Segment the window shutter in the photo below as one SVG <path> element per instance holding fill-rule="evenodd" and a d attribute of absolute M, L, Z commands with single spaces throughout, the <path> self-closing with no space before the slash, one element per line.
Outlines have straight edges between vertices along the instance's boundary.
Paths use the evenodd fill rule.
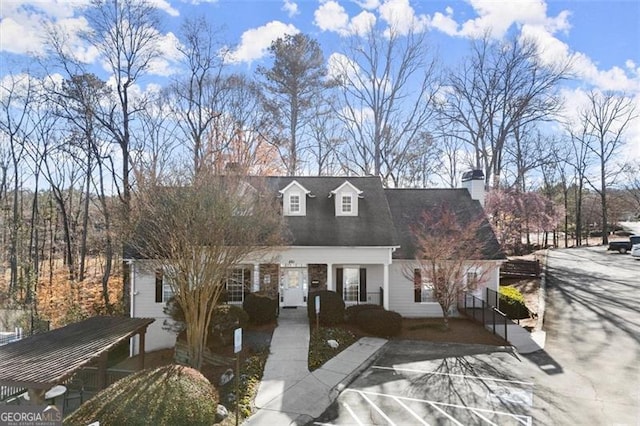
<path fill-rule="evenodd" d="M 359 287 L 360 293 L 360 302 L 366 302 L 367 300 L 366 276 L 366 268 L 360 268 L 359 273 L 359 277 L 360 283 L 359 281 L 360 289 Z"/>
<path fill-rule="evenodd" d="M 342 298 L 343 294 L 343 268 L 336 268 L 336 291 Z"/>
<path fill-rule="evenodd" d="M 422 300 L 422 294 L 421 296 L 422 289 L 422 280 L 421 273 L 420 269 L 414 269 L 414 281 L 413 279 L 414 287 L 414 302 L 419 304 Z"/>
<path fill-rule="evenodd" d="M 163 272 L 161 269 L 157 269 L 155 275 L 155 302 L 158 303 L 162 303 L 163 301 Z"/>

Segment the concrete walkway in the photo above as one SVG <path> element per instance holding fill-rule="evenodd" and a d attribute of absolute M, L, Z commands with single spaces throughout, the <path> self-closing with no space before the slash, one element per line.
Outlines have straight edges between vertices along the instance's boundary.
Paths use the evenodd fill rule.
<path fill-rule="evenodd" d="M 255 405 L 258 411 L 245 421 L 244 425 L 303 425 L 320 416 L 336 398 L 340 390 L 369 365 L 380 348 L 386 343 L 386 339 L 372 338 L 363 338 L 346 349 L 311 374 L 308 368 L 309 325 L 305 308 L 281 309 L 277 325 L 272 337 L 269 355 L 255 401 Z"/>

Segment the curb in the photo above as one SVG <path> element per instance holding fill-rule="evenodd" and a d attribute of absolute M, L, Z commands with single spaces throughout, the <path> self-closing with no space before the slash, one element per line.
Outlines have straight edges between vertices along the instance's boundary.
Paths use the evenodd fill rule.
<path fill-rule="evenodd" d="M 548 253 L 549 249 L 545 249 L 542 259 L 542 269 L 540 277 L 540 283 L 538 301 L 538 316 L 536 324 L 533 331 L 535 332 L 539 332 L 543 331 L 544 317 L 546 306 L 546 285 L 547 263 Z"/>
<path fill-rule="evenodd" d="M 348 374 L 347 374 L 343 380 L 332 388 L 329 392 L 329 398 L 331 404 L 337 399 L 338 395 L 364 371 L 371 366 L 381 354 L 383 350 L 385 350 L 388 340 L 385 339 L 384 344 L 374 352 L 364 361 L 357 367 Z"/>

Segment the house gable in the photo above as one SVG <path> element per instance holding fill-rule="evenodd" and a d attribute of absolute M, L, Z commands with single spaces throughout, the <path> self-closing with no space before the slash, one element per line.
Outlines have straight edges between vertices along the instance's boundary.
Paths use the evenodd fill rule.
<path fill-rule="evenodd" d="M 330 192 L 328 197 L 334 199 L 335 213 L 336 216 L 358 216 L 359 210 L 359 199 L 362 198 L 363 191 L 360 190 L 347 180 L 346 180 L 341 185 Z"/>
<path fill-rule="evenodd" d="M 306 216 L 307 212 L 307 196 L 313 197 L 310 191 L 294 179 L 289 184 L 279 191 L 283 199 L 283 214 L 286 216 Z"/>

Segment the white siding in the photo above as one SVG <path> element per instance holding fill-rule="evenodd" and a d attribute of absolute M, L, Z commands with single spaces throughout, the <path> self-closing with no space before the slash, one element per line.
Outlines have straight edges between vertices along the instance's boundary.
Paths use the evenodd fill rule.
<path fill-rule="evenodd" d="M 397 312 L 404 317 L 412 318 L 413 317 L 442 317 L 442 311 L 438 303 L 414 303 L 414 288 L 413 279 L 408 279 L 404 275 L 404 268 L 411 265 L 409 261 L 395 260 L 389 269 L 390 292 L 389 297 L 389 310 Z"/>
<path fill-rule="evenodd" d="M 389 298 L 390 304 L 389 309 L 399 313 L 405 317 L 442 317 L 442 311 L 439 304 L 435 302 L 429 303 L 418 303 L 414 302 L 414 288 L 412 279 L 407 279 L 404 275 L 404 270 L 407 266 L 411 267 L 411 262 L 403 260 L 395 260 L 389 269 L 390 291 Z M 499 263 L 495 262 L 487 262 L 482 265 L 488 272 L 483 275 L 483 280 L 473 294 L 484 300 L 486 297 L 486 287 L 490 288 L 498 292 L 499 280 Z"/>
<path fill-rule="evenodd" d="M 143 318 L 155 318 L 156 320 L 148 327 L 145 339 L 145 352 L 150 352 L 155 350 L 174 347 L 176 339 L 176 334 L 162 329 L 165 320 L 171 320 L 163 311 L 165 303 L 155 303 L 155 271 L 149 264 L 149 262 L 137 261 L 133 264 L 132 275 L 132 317 Z M 137 354 L 139 350 L 138 341 L 137 337 L 132 339 L 132 343 L 131 350 L 133 354 Z"/>

